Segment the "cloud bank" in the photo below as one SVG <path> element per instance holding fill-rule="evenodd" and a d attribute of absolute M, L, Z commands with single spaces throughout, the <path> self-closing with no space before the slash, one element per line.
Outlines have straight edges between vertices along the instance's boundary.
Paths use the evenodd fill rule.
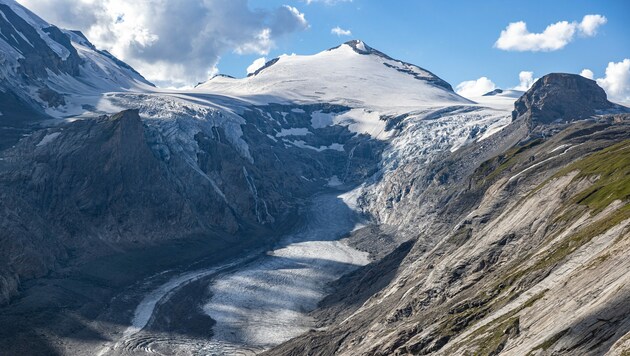
<path fill-rule="evenodd" d="M 597 84 L 601 86 L 607 93 L 609 100 L 627 105 L 630 105 L 630 59 L 627 58 L 620 62 L 609 62 L 605 71 L 605 77 L 597 79 Z"/>
<path fill-rule="evenodd" d="M 481 96 L 497 88 L 496 84 L 491 80 L 485 76 L 475 80 L 465 81 L 457 85 L 455 91 L 460 95 L 468 98 Z M 527 91 L 538 78 L 534 78 L 533 71 L 521 71 L 519 74 L 519 84 L 516 86 L 508 89 L 523 91 Z"/>
<path fill-rule="evenodd" d="M 142 1 L 126 0 L 18 0 L 25 6 L 44 17 L 48 21 L 65 28 L 81 30 L 98 47 L 106 50 L 133 66 L 150 80 L 159 85 L 172 86 L 190 85 L 205 80 L 217 71 L 216 67 L 222 54 L 230 53 L 267 55 L 278 38 L 308 28 L 308 23 L 304 15 L 297 8 L 286 5 L 270 10 L 250 9 L 248 0 L 146 0 Z"/>
<path fill-rule="evenodd" d="M 477 97 L 496 89 L 496 85 L 491 80 L 486 77 L 481 77 L 476 80 L 465 81 L 457 85 L 455 91 L 460 95 L 466 97 Z"/>
<path fill-rule="evenodd" d="M 598 85 L 604 89 L 610 101 L 630 106 L 630 59 L 626 58 L 619 62 L 609 62 L 606 68 L 604 77 L 595 79 Z M 476 80 L 465 81 L 456 86 L 456 92 L 465 97 L 478 97 L 496 88 L 495 82 L 486 77 L 482 77 Z M 519 74 L 519 84 L 511 89 L 523 91 L 527 91 L 539 78 L 535 78 L 533 72 L 529 71 L 521 71 Z M 588 69 L 583 69 L 580 73 L 581 76 L 593 80 L 595 76 L 592 70 Z"/>
<path fill-rule="evenodd" d="M 261 57 L 253 61 L 251 65 L 247 67 L 246 72 L 247 70 L 247 74 L 251 74 L 255 72 L 259 69 L 263 67 L 266 63 L 267 61 L 266 57 Z"/>
<path fill-rule="evenodd" d="M 519 85 L 511 89 L 525 91 L 529 90 L 534 83 L 534 82 L 538 80 L 539 78 L 534 79 L 533 72 L 531 71 L 521 71 L 519 74 Z"/>
<path fill-rule="evenodd" d="M 607 23 L 607 18 L 601 15 L 585 15 L 581 22 L 575 22 L 561 21 L 550 25 L 541 33 L 531 33 L 527 28 L 527 24 L 522 21 L 511 23 L 501 33 L 494 46 L 499 49 L 509 51 L 555 51 L 563 48 L 573 40 L 577 34 L 589 37 L 595 36 L 599 27 Z"/>
<path fill-rule="evenodd" d="M 353 33 L 349 30 L 346 30 L 341 28 L 338 26 L 331 29 L 331 34 L 334 34 L 338 36 L 351 36 L 352 34 Z"/>
<path fill-rule="evenodd" d="M 591 80 L 594 78 L 594 74 L 591 70 L 587 69 L 583 69 L 580 73 L 580 75 L 588 79 L 592 79 Z"/>

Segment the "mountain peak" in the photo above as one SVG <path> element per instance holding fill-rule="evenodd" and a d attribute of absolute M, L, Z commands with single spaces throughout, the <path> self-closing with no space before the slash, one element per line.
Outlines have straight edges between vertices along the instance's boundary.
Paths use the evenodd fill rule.
<path fill-rule="evenodd" d="M 208 90 L 219 93 L 245 97 L 255 97 L 262 101 L 280 98 L 284 100 L 306 102 L 326 102 L 338 104 L 365 103 L 373 106 L 388 107 L 394 104 L 403 107 L 415 107 L 438 103 L 471 103 L 468 100 L 454 93 L 451 85 L 431 72 L 418 66 L 395 59 L 371 47 L 361 40 L 353 40 L 312 55 L 299 55 L 283 56 L 270 60 L 263 66 L 243 79 L 225 80 L 210 80 L 198 86 L 198 90 Z"/>
<path fill-rule="evenodd" d="M 353 48 L 356 52 L 363 54 L 369 54 L 374 52 L 375 50 L 371 47 L 367 45 L 361 40 L 353 40 L 343 43 Z"/>
<path fill-rule="evenodd" d="M 594 81 L 576 74 L 560 73 L 552 73 L 544 76 L 535 82 L 533 86 L 520 98 L 515 103 L 515 109 L 512 114 L 514 119 L 524 117 L 531 120 L 535 124 L 548 124 L 558 121 L 572 121 L 585 119 L 593 116 L 603 111 L 616 108 L 618 106 L 608 101 L 604 90 Z"/>
<path fill-rule="evenodd" d="M 343 46 L 347 46 L 353 49 L 353 51 L 357 53 L 366 55 L 373 54 L 386 58 L 390 59 L 392 58 L 383 53 L 373 48 L 368 45 L 363 41 L 358 39 L 347 41 L 335 47 L 329 49 L 328 51 L 333 51 L 338 49 Z"/>

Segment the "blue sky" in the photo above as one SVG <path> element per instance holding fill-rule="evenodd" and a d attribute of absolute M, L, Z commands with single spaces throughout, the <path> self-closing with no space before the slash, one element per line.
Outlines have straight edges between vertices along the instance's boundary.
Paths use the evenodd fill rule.
<path fill-rule="evenodd" d="M 486 76 L 503 88 L 517 86 L 519 71 L 533 71 L 536 77 L 551 72 L 568 72 L 577 73 L 586 68 L 591 69 L 597 77 L 602 77 L 609 61 L 617 62 L 630 57 L 630 1 L 588 1 L 584 0 L 558 1 L 499 1 L 441 1 L 435 0 L 405 1 L 355 0 L 351 2 L 338 2 L 332 5 L 320 2 L 306 3 L 299 1 L 292 2 L 305 16 L 311 26 L 302 32 L 290 34 L 276 41 L 276 47 L 265 57 L 272 58 L 284 53 L 312 54 L 336 45 L 351 38 L 357 38 L 395 58 L 418 65 L 434 72 L 454 86 L 463 81 Z M 493 46 L 503 29 L 511 22 L 525 21 L 530 32 L 542 32 L 546 26 L 563 20 L 580 21 L 586 14 L 601 14 L 608 19 L 594 37 L 577 37 L 561 50 L 546 52 L 517 52 L 500 50 Z M 228 52 L 217 65 L 222 73 L 238 76 L 245 76 L 245 68 L 260 55 L 238 55 Z M 287 2 L 274 0 L 250 0 L 251 8 L 277 6 Z M 335 26 L 350 30 L 353 36 L 339 37 L 330 33 Z"/>

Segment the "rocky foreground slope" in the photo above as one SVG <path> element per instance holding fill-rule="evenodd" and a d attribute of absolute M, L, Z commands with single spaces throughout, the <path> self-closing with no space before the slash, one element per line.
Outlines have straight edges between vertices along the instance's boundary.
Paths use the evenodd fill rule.
<path fill-rule="evenodd" d="M 531 123 L 542 117 L 558 117 L 557 105 L 575 85 L 562 90 L 567 81 L 591 89 L 595 83 L 576 76 L 552 74 L 544 77 L 517 102 L 515 120 L 498 135 L 517 140 L 513 146 L 487 159 L 475 150 L 485 143 L 476 143 L 447 155 L 444 159 L 412 173 L 405 167 L 386 178 L 387 197 L 397 197 L 389 208 L 371 202 L 367 193 L 364 207 L 391 222 L 408 220 L 413 223 L 411 240 L 382 259 L 343 278 L 336 284 L 337 292 L 322 302 L 314 314 L 320 318 L 322 327 L 268 352 L 274 355 L 379 355 L 468 354 L 472 355 L 623 354 L 629 351 L 630 313 L 629 266 L 627 256 L 630 233 L 630 129 L 627 114 L 601 116 L 595 120 L 579 120 L 590 113 L 613 106 L 604 99 L 603 105 L 590 105 L 586 113 L 564 114 L 559 125 L 543 120 L 547 130 L 560 133 L 542 138 L 533 131 Z M 573 96 L 572 100 L 585 102 L 598 100 L 590 91 L 577 91 L 585 97 Z M 540 111 L 519 113 L 519 104 L 529 107 L 540 106 Z M 371 229 L 360 238 L 374 238 L 380 229 Z M 438 202 L 427 208 L 427 195 Z M 410 220 L 408 211 L 424 212 Z M 542 98 L 551 101 L 548 106 L 534 98 Z M 482 158 L 479 163 L 466 164 L 477 157 Z"/>

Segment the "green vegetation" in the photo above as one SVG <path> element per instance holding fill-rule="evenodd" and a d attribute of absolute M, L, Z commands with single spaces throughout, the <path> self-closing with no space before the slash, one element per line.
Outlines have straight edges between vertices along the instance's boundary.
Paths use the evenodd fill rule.
<path fill-rule="evenodd" d="M 565 213 L 554 221 L 570 222 L 575 220 L 587 210 L 594 214 L 601 212 L 615 200 L 626 202 L 623 206 L 604 217 L 584 227 L 574 234 L 550 247 L 548 253 L 528 268 L 518 269 L 492 287 L 490 293 L 485 293 L 492 298 L 500 294 L 526 276 L 552 268 L 580 247 L 627 219 L 630 219 L 630 206 L 627 202 L 630 198 L 630 140 L 612 146 L 588 156 L 571 164 L 543 183 L 537 189 L 543 186 L 552 179 L 563 176 L 573 171 L 579 171 L 574 180 L 590 177 L 598 177 L 594 184 L 574 196 L 562 209 Z M 475 331 L 471 336 L 479 346 L 477 354 L 488 354 L 501 345 L 506 339 L 504 329 L 517 319 L 516 314 L 523 309 L 531 306 L 544 295 L 544 292 L 531 298 L 518 309 L 513 311 Z M 537 346 L 534 351 L 540 349 L 546 350 L 558 341 L 569 330 L 564 330 Z M 502 301 L 515 299 L 519 293 L 514 291 L 494 302 L 495 306 Z M 602 255 L 602 260 L 608 257 Z M 584 209 L 577 207 L 582 205 Z"/>
<path fill-rule="evenodd" d="M 581 172 L 573 179 L 576 180 L 581 178 L 599 176 L 599 178 L 593 185 L 579 193 L 573 198 L 572 202 L 582 205 L 587 205 L 595 215 L 603 210 L 611 203 L 616 200 L 627 201 L 630 197 L 630 140 L 627 140 L 590 155 L 570 165 L 559 172 L 554 176 L 561 176 L 573 171 L 578 170 Z"/>
<path fill-rule="evenodd" d="M 479 183 L 491 182 L 495 180 L 500 174 L 516 165 L 518 161 L 518 155 L 537 145 L 542 143 L 543 139 L 538 139 L 529 142 L 522 146 L 513 147 L 504 153 L 481 164 L 476 173 L 479 178 Z"/>
<path fill-rule="evenodd" d="M 522 292 L 522 288 L 517 286 L 525 280 L 538 275 L 545 275 L 578 249 L 622 222 L 630 218 L 630 140 L 626 140 L 571 163 L 541 184 L 524 199 L 526 199 L 553 179 L 578 171 L 572 182 L 588 179 L 594 183 L 574 194 L 557 210 L 563 213 L 555 218 L 552 224 L 559 224 L 547 241 L 552 241 L 572 222 L 589 212 L 594 216 L 601 212 L 613 202 L 618 200 L 624 202 L 622 206 L 597 220 L 583 226 L 577 231 L 554 243 L 542 254 L 538 255 L 533 251 L 518 261 L 514 261 L 512 272 L 475 296 L 470 304 L 452 311 L 438 329 L 439 336 L 453 336 L 519 296 Z M 468 339 L 468 344 L 478 345 L 475 354 L 482 355 L 491 354 L 502 348 L 510 336 L 518 332 L 519 312 L 533 305 L 544 296 L 545 290 L 531 298 L 518 308 L 473 331 Z M 504 154 L 483 163 L 476 172 L 477 184 L 481 185 L 494 180 L 504 172 L 510 169 L 520 161 L 519 155 L 540 142 L 533 141 L 527 145 L 513 148 Z M 564 330 L 541 343 L 534 350 L 551 348 L 568 330 Z M 462 229 L 451 236 L 449 242 L 459 244 L 466 239 L 466 230 Z M 601 263 L 610 256 L 604 255 L 597 260 Z M 523 261 L 533 261 L 528 267 L 523 266 Z"/>
<path fill-rule="evenodd" d="M 575 220 L 589 210 L 593 215 L 602 211 L 614 201 L 619 200 L 626 204 L 607 216 L 584 227 L 577 232 L 551 247 L 548 254 L 527 269 L 518 271 L 509 276 L 507 280 L 514 280 L 538 270 L 551 268 L 593 238 L 602 234 L 623 221 L 630 218 L 630 174 L 630 140 L 624 141 L 592 154 L 569 165 L 541 184 L 535 190 L 539 189 L 552 179 L 560 177 L 575 171 L 580 171 L 573 179 L 574 180 L 591 177 L 599 177 L 592 185 L 577 194 L 560 209 L 564 213 L 554 219 L 554 223 L 561 222 L 568 223 Z"/>
<path fill-rule="evenodd" d="M 589 269 L 597 266 L 600 265 L 611 257 L 611 256 L 610 252 L 608 252 L 604 254 L 599 256 L 589 263 L 588 267 Z"/>
<path fill-rule="evenodd" d="M 531 297 L 528 301 L 523 304 L 519 310 L 519 311 L 530 307 L 543 297 L 548 290 L 549 289 L 546 289 L 541 292 Z"/>
<path fill-rule="evenodd" d="M 469 338 L 470 342 L 465 342 L 468 344 L 475 344 L 478 348 L 474 355 L 487 355 L 492 353 L 500 347 L 512 335 L 519 333 L 519 317 L 516 315 L 523 310 L 532 306 L 545 295 L 548 290 L 545 290 L 533 296 L 520 306 L 472 332 Z M 494 306 L 502 306 L 507 297 L 493 303 Z M 484 315 L 487 314 L 490 307 L 484 309 Z"/>
<path fill-rule="evenodd" d="M 589 242 L 593 238 L 602 234 L 623 221 L 630 218 L 630 204 L 626 204 L 609 215 L 583 228 L 576 233 L 552 247 L 550 253 L 530 269 L 538 269 L 555 264 L 580 247 Z"/>
<path fill-rule="evenodd" d="M 479 341 L 479 346 L 474 355 L 477 356 L 483 356 L 493 354 L 497 354 L 504 346 L 511 334 L 518 334 L 519 330 L 519 317 L 514 317 L 506 320 L 492 329 L 489 334 Z"/>

